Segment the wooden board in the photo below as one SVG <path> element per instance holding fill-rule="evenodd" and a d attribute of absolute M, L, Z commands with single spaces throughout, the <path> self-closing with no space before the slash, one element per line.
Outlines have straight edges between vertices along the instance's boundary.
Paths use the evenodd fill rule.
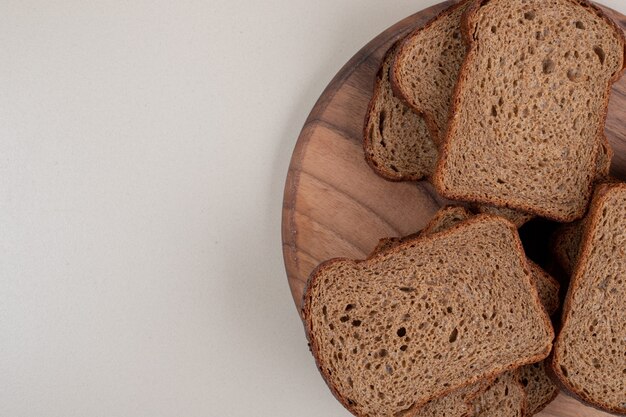
<path fill-rule="evenodd" d="M 413 29 L 422 25 L 452 3 L 445 2 L 424 10 L 403 20 L 376 37 L 363 48 L 344 66 L 327 87 L 312 110 L 299 136 L 292 156 L 284 192 L 282 234 L 284 259 L 289 283 L 296 306 L 299 310 L 306 281 L 313 268 L 323 261 L 335 257 L 362 259 L 373 249 L 381 237 L 406 235 L 421 229 L 444 202 L 428 182 L 389 182 L 377 176 L 365 162 L 362 147 L 362 133 L 364 116 L 372 91 L 375 75 L 385 52 L 392 43 Z M 620 178 L 626 178 L 626 76 L 613 87 L 606 127 L 606 133 L 615 152 L 610 173 Z M 610 415 L 587 407 L 562 394 L 538 416 L 573 417 L 597 417 Z M 604 7 L 605 12 L 626 31 L 626 16 Z"/>

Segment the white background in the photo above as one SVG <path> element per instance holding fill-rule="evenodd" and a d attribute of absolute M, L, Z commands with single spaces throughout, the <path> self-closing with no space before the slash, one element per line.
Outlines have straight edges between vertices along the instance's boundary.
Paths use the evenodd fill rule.
<path fill-rule="evenodd" d="M 340 67 L 369 40 L 397 21 L 435 2 L 418 0 L 122 1 L 4 1 L 0 2 L 0 416 L 206 416 L 267 417 L 348 416 L 327 390 L 310 357 L 286 280 L 281 253 L 280 222 L 283 185 L 292 149 L 304 120 L 320 93 Z M 604 0 L 607 5 L 626 13 L 625 0 Z"/>

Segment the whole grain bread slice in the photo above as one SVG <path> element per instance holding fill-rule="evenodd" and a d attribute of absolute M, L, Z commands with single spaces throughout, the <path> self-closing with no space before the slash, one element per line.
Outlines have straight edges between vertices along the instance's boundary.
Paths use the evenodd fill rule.
<path fill-rule="evenodd" d="M 474 415 L 472 404 L 475 398 L 487 390 L 491 383 L 488 379 L 485 381 L 470 385 L 456 390 L 444 396 L 429 402 L 424 406 L 415 410 L 410 416 L 413 417 L 470 417 Z"/>
<path fill-rule="evenodd" d="M 391 73 L 391 81 L 395 94 L 417 113 L 423 115 L 435 143 L 441 144 L 446 131 L 448 114 L 453 92 L 466 51 L 466 47 L 461 35 L 460 23 L 462 15 L 471 2 L 465 0 L 449 7 L 424 26 L 415 30 L 404 39 L 395 57 Z"/>
<path fill-rule="evenodd" d="M 551 240 L 551 251 L 554 258 L 566 274 L 570 276 L 574 269 L 579 255 L 581 241 L 587 217 L 587 216 L 574 222 L 561 225 L 555 232 Z M 598 182 L 599 185 L 620 183 L 621 181 L 614 177 L 608 176 Z"/>
<path fill-rule="evenodd" d="M 624 65 L 624 34 L 600 10 L 583 0 L 556 0 L 551 2 L 520 0 L 475 1 L 468 8 L 462 20 L 463 33 L 469 45 L 454 92 L 447 133 L 433 179 L 436 188 L 444 197 L 518 209 L 559 221 L 571 221 L 582 216 L 586 208 L 596 170 L 598 150 L 603 141 L 603 129 L 611 84 L 618 79 Z"/>
<path fill-rule="evenodd" d="M 523 387 L 527 397 L 527 408 L 526 415 L 531 416 L 541 411 L 551 402 L 555 399 L 560 391 L 560 389 L 548 375 L 546 367 L 546 361 L 542 361 L 519 368 L 519 380 Z"/>
<path fill-rule="evenodd" d="M 394 44 L 385 55 L 375 81 L 374 92 L 365 118 L 363 146 L 366 160 L 372 169 L 381 176 L 390 180 L 419 180 L 432 174 L 437 156 L 437 150 L 429 132 L 424 118 L 410 110 L 404 103 L 394 96 L 390 86 L 389 75 L 390 66 L 398 48 L 398 44 Z"/>
<path fill-rule="evenodd" d="M 553 332 L 546 314 L 532 285 L 517 232 L 513 225 L 499 217 L 481 215 L 439 233 L 416 238 L 364 261 L 334 259 L 321 264 L 311 275 L 305 291 L 302 315 L 311 349 L 321 373 L 339 400 L 356 416 L 389 416 L 419 408 L 432 400 L 510 369 L 543 359 L 550 351 Z"/>
<path fill-rule="evenodd" d="M 430 401 L 422 407 L 416 409 L 412 417 L 469 417 L 473 415 L 473 400 L 484 392 L 491 384 L 490 380 L 486 380 L 462 388 L 454 391 L 442 397 Z M 370 258 L 381 252 L 389 250 L 402 243 L 420 236 L 424 236 L 442 231 L 470 218 L 474 215 L 467 208 L 460 206 L 446 206 L 437 211 L 430 221 L 422 231 L 403 237 L 393 237 L 380 239 L 378 245 L 367 258 Z"/>
<path fill-rule="evenodd" d="M 562 225 L 556 232 L 553 238 L 552 245 L 552 252 L 557 263 L 562 267 L 564 272 L 569 275 L 572 272 L 577 261 L 584 224 L 584 219 L 581 219 L 574 222 Z"/>
<path fill-rule="evenodd" d="M 367 112 L 364 127 L 364 149 L 367 162 L 382 177 L 392 180 L 417 180 L 430 176 L 434 168 L 437 156 L 436 144 L 440 144 L 447 125 L 447 121 L 452 94 L 461 64 L 466 55 L 466 47 L 461 37 L 461 17 L 470 2 L 464 1 L 448 8 L 423 27 L 417 28 L 403 40 L 393 45 L 385 55 L 376 78 L 373 95 Z M 598 177 L 602 178 L 608 175 L 612 150 L 604 136 L 597 162 Z M 495 213 L 511 220 L 519 227 L 533 215 L 515 210 L 492 208 L 503 211 Z"/>
<path fill-rule="evenodd" d="M 518 228 L 522 226 L 527 222 L 535 217 L 533 214 L 524 212 L 519 210 L 515 210 L 504 207 L 498 207 L 490 205 L 480 204 L 475 206 L 475 210 L 479 213 L 491 214 L 503 217 L 515 224 Z"/>
<path fill-rule="evenodd" d="M 568 391 L 589 404 L 613 413 L 626 414 L 626 292 L 626 184 L 607 184 L 597 187 L 584 228 L 579 255 L 564 305 L 561 330 L 557 339 L 551 363 L 555 375 Z"/>
<path fill-rule="evenodd" d="M 419 411 L 419 416 L 459 416 L 468 413 L 473 414 L 472 410 L 478 405 L 485 409 L 484 413 L 495 413 L 499 408 L 499 404 L 506 398 L 508 406 L 501 409 L 500 417 L 516 416 L 525 409 L 529 410 L 527 415 L 533 415 L 542 409 L 558 395 L 559 389 L 546 374 L 544 361 L 524 366 L 515 371 L 516 379 L 523 385 L 524 395 L 519 395 L 519 387 L 517 383 L 510 398 L 500 394 L 509 392 L 503 389 L 510 381 L 507 377 L 498 379 L 499 387 L 491 387 L 486 393 L 485 390 L 492 384 L 474 384 L 474 392 L 468 391 L 467 387 L 432 401 Z M 542 304 L 549 316 L 554 314 L 559 306 L 559 283 L 539 266 L 531 260 L 527 259 L 532 278 Z M 472 217 L 472 213 L 464 207 L 458 206 L 446 206 L 438 211 L 424 229 L 420 232 L 422 236 L 440 232 Z M 379 244 L 369 257 L 374 256 L 377 252 L 388 250 L 412 237 L 405 238 L 389 238 L 381 239 Z M 512 403 L 516 397 L 520 403 Z"/>
<path fill-rule="evenodd" d="M 524 417 L 527 406 L 527 395 L 522 385 L 519 381 L 519 372 L 516 370 L 500 374 L 486 391 L 475 399 L 472 404 L 474 411 L 474 417 Z"/>
<path fill-rule="evenodd" d="M 475 215 L 466 208 L 461 206 L 446 206 L 438 210 L 423 230 L 404 237 L 393 237 L 381 238 L 378 244 L 370 254 L 367 259 L 371 258 L 377 254 L 391 249 L 402 243 L 420 236 L 425 236 L 446 230 L 459 223 L 467 220 Z M 540 299 L 548 315 L 552 315 L 560 307 L 559 299 L 560 283 L 533 261 L 527 258 L 527 262 L 531 275 L 533 284 L 536 288 Z"/>

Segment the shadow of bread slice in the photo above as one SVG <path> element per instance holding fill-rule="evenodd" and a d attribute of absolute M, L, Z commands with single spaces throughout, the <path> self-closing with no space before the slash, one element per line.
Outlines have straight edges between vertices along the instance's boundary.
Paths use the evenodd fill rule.
<path fill-rule="evenodd" d="M 557 339 L 551 363 L 554 373 L 568 391 L 589 404 L 613 413 L 626 414 L 626 221 L 626 183 L 600 185 L 596 190 L 583 232 L 579 255 L 565 301 L 562 320 L 562 327 Z"/>
<path fill-rule="evenodd" d="M 302 316 L 311 349 L 321 373 L 338 399 L 357 416 L 391 416 L 423 405 L 454 390 L 499 374 L 507 370 L 543 359 L 550 351 L 554 331 L 533 287 L 517 232 L 512 224 L 497 217 L 481 215 L 442 232 L 408 241 L 364 261 L 333 259 L 322 264 L 310 275 L 303 302 Z"/>
<path fill-rule="evenodd" d="M 469 47 L 455 87 L 447 133 L 433 179 L 436 188 L 444 197 L 518 209 L 559 221 L 571 221 L 584 215 L 596 171 L 598 151 L 604 140 L 603 130 L 611 84 L 618 79 L 624 65 L 624 36 L 620 29 L 598 9 L 583 1 L 573 0 L 537 1 L 515 0 L 493 0 L 473 2 L 464 15 L 462 25 Z"/>

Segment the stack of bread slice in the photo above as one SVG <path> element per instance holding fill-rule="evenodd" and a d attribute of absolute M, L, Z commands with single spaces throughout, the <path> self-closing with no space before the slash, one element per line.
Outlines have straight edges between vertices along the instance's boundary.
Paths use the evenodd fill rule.
<path fill-rule="evenodd" d="M 302 314 L 309 343 L 319 369 L 331 389 L 346 408 L 359 417 L 532 416 L 556 397 L 560 386 L 587 403 L 611 412 L 626 414 L 626 185 L 608 175 L 613 152 L 603 132 L 611 86 L 625 68 L 626 43 L 623 32 L 598 8 L 583 0 L 462 0 L 393 45 L 383 58 L 364 123 L 364 155 L 372 170 L 391 181 L 430 180 L 440 195 L 459 204 L 442 208 L 424 229 L 406 237 L 383 237 L 366 260 L 333 259 L 320 264 L 311 275 L 305 291 Z M 553 239 L 553 256 L 572 280 L 568 289 L 554 349 L 554 331 L 550 317 L 560 310 L 559 282 L 525 255 L 517 229 L 537 216 L 563 224 Z"/>

